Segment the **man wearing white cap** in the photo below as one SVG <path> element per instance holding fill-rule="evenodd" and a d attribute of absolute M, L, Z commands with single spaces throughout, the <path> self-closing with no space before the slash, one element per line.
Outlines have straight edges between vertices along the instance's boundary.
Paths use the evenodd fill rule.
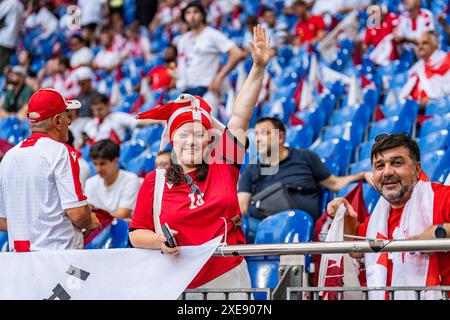
<path fill-rule="evenodd" d="M 91 213 L 84 194 L 83 194 L 79 177 L 79 168 L 75 151 L 69 146 L 64 143 L 68 141 L 68 127 L 71 123 L 68 111 L 74 109 L 80 108 L 80 102 L 75 100 L 66 101 L 60 93 L 54 89 L 46 88 L 38 91 L 32 96 L 29 103 L 28 118 L 30 124 L 31 136 L 11 149 L 2 160 L 0 167 L 0 231 L 8 231 L 10 251 L 22 252 L 29 251 L 79 249 L 83 249 L 83 229 L 90 231 L 100 226 L 97 218 Z"/>

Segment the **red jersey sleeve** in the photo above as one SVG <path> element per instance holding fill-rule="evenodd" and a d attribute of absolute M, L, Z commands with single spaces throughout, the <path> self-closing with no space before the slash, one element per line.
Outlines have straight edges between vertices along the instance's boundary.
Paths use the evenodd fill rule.
<path fill-rule="evenodd" d="M 319 30 L 324 30 L 326 29 L 326 25 L 324 20 L 322 16 L 315 16 L 314 23 L 316 25 L 316 29 Z"/>
<path fill-rule="evenodd" d="M 154 192 L 155 180 L 156 176 L 155 171 L 151 171 L 146 177 L 139 191 L 134 212 L 130 226 L 130 230 L 137 229 L 146 229 L 154 231 L 153 212 L 153 204 Z"/>
<path fill-rule="evenodd" d="M 450 223 L 450 186 L 446 186 L 441 184 L 437 184 L 433 183 L 432 186 L 434 194 L 434 224 Z"/>

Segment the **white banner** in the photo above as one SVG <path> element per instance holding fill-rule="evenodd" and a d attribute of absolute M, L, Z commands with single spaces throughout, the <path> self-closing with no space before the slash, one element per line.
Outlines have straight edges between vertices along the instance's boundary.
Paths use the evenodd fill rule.
<path fill-rule="evenodd" d="M 21 299 L 32 300 L 55 299 L 65 300 L 74 299 L 125 299 L 176 300 L 185 289 L 212 255 L 220 243 L 220 236 L 200 246 L 190 246 L 182 247 L 178 256 L 162 255 L 159 250 L 135 249 L 79 250 L 57 251 L 46 251 L 26 253 L 0 253 L 0 299 Z"/>

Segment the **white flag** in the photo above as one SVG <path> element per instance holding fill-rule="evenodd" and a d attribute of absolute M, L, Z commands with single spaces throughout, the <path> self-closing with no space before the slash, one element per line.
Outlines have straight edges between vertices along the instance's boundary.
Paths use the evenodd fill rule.
<path fill-rule="evenodd" d="M 190 246 L 182 247 L 178 256 L 162 255 L 159 250 L 135 249 L 79 250 L 55 251 L 47 251 L 24 253 L 0 253 L 0 264 L 2 272 L 0 272 L 0 299 L 21 299 L 30 300 L 59 299 L 64 300 L 77 299 L 143 299 L 174 300 L 178 298 L 212 255 L 220 243 L 220 236 L 200 246 Z"/>

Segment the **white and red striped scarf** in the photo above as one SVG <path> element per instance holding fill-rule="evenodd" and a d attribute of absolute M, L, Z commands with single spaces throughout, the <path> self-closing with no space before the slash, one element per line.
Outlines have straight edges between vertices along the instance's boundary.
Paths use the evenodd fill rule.
<path fill-rule="evenodd" d="M 404 208 L 399 227 L 394 230 L 393 235 L 393 239 L 404 239 L 422 233 L 433 224 L 434 194 L 431 184 L 427 176 L 423 173 L 414 189 L 411 197 L 406 204 Z M 416 286 L 435 286 L 439 285 L 439 271 L 436 259 L 430 259 L 429 255 L 425 254 L 405 252 L 396 252 L 389 254 L 392 258 L 393 269 L 391 287 Z M 367 287 L 382 287 L 387 285 L 387 268 L 386 263 L 389 253 L 366 253 L 365 258 L 367 282 Z M 391 209 L 390 203 L 381 196 L 369 221 L 367 232 L 367 238 L 387 239 L 388 233 L 388 220 Z M 394 293 L 394 299 L 404 300 L 415 299 L 415 291 L 399 291 Z M 441 292 L 432 291 L 421 291 L 421 299 L 442 299 Z M 385 299 L 385 291 L 373 291 L 369 293 L 369 299 L 380 300 Z"/>

